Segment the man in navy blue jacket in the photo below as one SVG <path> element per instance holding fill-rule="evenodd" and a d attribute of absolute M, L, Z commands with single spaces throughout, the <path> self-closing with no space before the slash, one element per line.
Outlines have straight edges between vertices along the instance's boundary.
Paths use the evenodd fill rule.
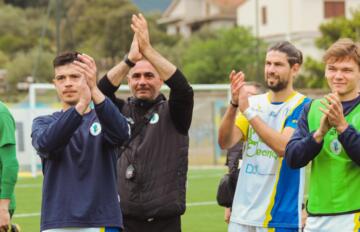
<path fill-rule="evenodd" d="M 116 184 L 116 158 L 115 148 L 129 138 L 129 127 L 126 120 L 110 100 L 103 95 L 96 86 L 96 65 L 93 59 L 86 55 L 74 52 L 60 55 L 54 59 L 55 76 L 53 81 L 62 104 L 62 110 L 51 115 L 38 117 L 33 121 L 32 132 L 32 143 L 42 160 L 44 178 L 41 217 L 41 231 L 52 232 L 74 231 L 78 232 L 121 231 L 123 224 Z M 93 110 L 89 106 L 91 99 L 95 105 Z"/>

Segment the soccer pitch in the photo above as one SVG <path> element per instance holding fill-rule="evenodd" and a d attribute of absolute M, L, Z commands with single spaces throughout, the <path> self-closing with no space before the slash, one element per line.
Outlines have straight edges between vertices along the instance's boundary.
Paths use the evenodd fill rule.
<path fill-rule="evenodd" d="M 225 172 L 225 168 L 190 168 L 188 173 L 187 200 L 187 209 L 182 218 L 182 231 L 187 232 L 225 232 L 227 227 L 224 221 L 224 209 L 216 204 L 216 196 L 217 186 L 221 177 Z M 20 225 L 22 229 L 22 232 L 36 232 L 40 231 L 40 217 L 41 199 L 42 177 L 35 178 L 19 178 L 16 188 L 16 194 L 17 208 L 12 221 Z"/>

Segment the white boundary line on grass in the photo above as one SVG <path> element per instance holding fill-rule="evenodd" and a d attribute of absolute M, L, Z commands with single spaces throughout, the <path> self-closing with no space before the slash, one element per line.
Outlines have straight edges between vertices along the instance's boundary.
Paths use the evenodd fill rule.
<path fill-rule="evenodd" d="M 205 202 L 195 202 L 189 203 L 186 205 L 187 207 L 198 206 L 202 206 L 215 205 L 217 204 L 216 201 L 209 201 Z M 22 214 L 14 214 L 13 218 L 18 218 L 35 217 L 40 216 L 40 213 L 24 213 Z"/>
<path fill-rule="evenodd" d="M 206 202 L 194 202 L 186 204 L 187 207 L 196 206 L 201 206 L 214 205 L 218 203 L 215 201 L 208 201 Z"/>
<path fill-rule="evenodd" d="M 40 216 L 40 213 L 31 213 L 17 214 L 15 213 L 13 216 L 13 218 L 18 218 L 31 217 Z"/>

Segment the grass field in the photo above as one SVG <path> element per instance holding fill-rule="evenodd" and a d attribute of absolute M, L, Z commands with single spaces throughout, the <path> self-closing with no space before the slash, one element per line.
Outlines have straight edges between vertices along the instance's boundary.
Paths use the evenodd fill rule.
<path fill-rule="evenodd" d="M 218 183 L 225 170 L 225 169 L 212 168 L 208 169 L 190 169 L 188 175 L 187 202 L 187 210 L 185 214 L 182 218 L 182 227 L 184 232 L 226 232 L 226 225 L 223 219 L 223 215 L 224 209 L 216 204 L 216 192 Z M 16 192 L 17 208 L 12 222 L 21 225 L 22 232 L 39 232 L 40 217 L 41 197 L 42 177 L 37 178 L 19 178 L 16 188 Z"/>

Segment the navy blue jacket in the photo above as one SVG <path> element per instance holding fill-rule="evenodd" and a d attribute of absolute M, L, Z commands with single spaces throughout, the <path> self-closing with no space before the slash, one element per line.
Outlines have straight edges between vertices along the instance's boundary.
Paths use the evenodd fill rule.
<path fill-rule="evenodd" d="M 306 105 L 305 104 L 304 109 L 298 122 L 298 126 L 289 142 L 286 147 L 285 159 L 288 166 L 292 168 L 300 168 L 305 166 L 318 155 L 322 147 L 323 143 L 317 143 L 313 137 L 313 133 L 316 131 L 309 131 L 308 125 L 308 121 L 307 116 L 310 109 L 311 102 Z M 349 125 L 349 127 L 342 133 L 338 137 L 339 141 L 342 145 L 346 151 L 349 157 L 356 163 L 360 166 L 360 153 L 357 151 L 360 151 L 360 134 L 353 126 Z M 360 95 L 358 97 L 350 101 L 342 102 L 344 116 L 351 112 L 353 108 L 357 106 L 360 102 Z"/>
<path fill-rule="evenodd" d="M 41 230 L 68 227 L 116 227 L 121 228 L 123 224 L 116 184 L 116 158 L 115 147 L 129 138 L 129 128 L 126 120 L 110 100 L 106 98 L 105 101 L 95 106 L 95 110 L 81 116 L 74 107 L 64 111 L 56 112 L 52 115 L 42 116 L 34 119 L 32 129 L 32 143 L 42 160 L 44 178 L 41 215 Z"/>

